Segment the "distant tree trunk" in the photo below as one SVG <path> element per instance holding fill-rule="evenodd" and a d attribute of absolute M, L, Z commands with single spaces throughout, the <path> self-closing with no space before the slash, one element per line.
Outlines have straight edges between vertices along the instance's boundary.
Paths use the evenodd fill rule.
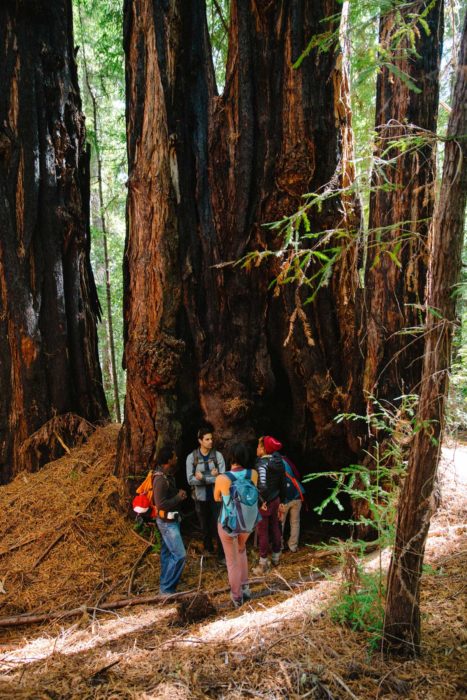
<path fill-rule="evenodd" d="M 85 150 L 84 127 L 78 88 L 73 45 L 71 0 L 27 3 L 20 0 L 9 0 L 0 6 L 0 77 L 2 88 L 0 92 L 0 293 L 0 458 L 1 480 L 5 482 L 21 469 L 32 470 L 41 465 L 19 455 L 20 444 L 51 417 L 72 411 L 92 422 L 108 417 L 98 360 L 96 322 L 100 312 L 89 257 L 89 153 Z M 54 456 L 44 452 L 43 461 Z"/>
<path fill-rule="evenodd" d="M 420 380 L 423 354 L 423 339 L 415 333 L 401 334 L 404 329 L 420 329 L 428 258 L 427 240 L 429 224 L 434 208 L 436 140 L 432 136 L 436 129 L 439 87 L 439 73 L 443 32 L 443 0 L 437 0 L 425 18 L 430 30 L 429 36 L 416 18 L 410 19 L 410 13 L 423 13 L 429 2 L 420 2 L 416 8 L 409 4 L 382 15 L 380 26 L 380 41 L 384 50 L 389 53 L 390 67 L 384 64 L 378 76 L 376 114 L 377 140 L 372 184 L 374 188 L 370 201 L 368 253 L 365 276 L 365 319 L 362 325 L 362 343 L 364 354 L 363 392 L 367 400 L 370 395 L 391 402 L 398 396 L 416 391 Z M 410 51 L 409 36 L 395 44 L 394 34 L 402 28 L 396 18 L 399 12 L 408 24 L 412 21 L 416 26 L 416 53 Z M 402 145 L 390 146 L 391 141 L 402 140 L 406 145 L 415 135 L 428 136 L 424 145 L 412 144 L 405 152 Z M 406 80 L 399 77 L 401 72 L 406 74 Z"/>
<path fill-rule="evenodd" d="M 102 165 L 102 158 L 100 148 L 100 134 L 98 112 L 98 101 L 90 77 L 85 49 L 83 45 L 83 64 L 85 80 L 92 106 L 92 121 L 94 136 L 94 146 L 97 174 L 97 183 L 98 187 L 97 194 L 98 205 L 96 219 L 102 235 L 102 241 L 104 256 L 104 264 L 106 299 L 105 307 L 106 311 L 105 320 L 107 335 L 109 362 L 109 374 L 114 400 L 114 414 L 117 422 L 121 422 L 120 402 L 117 371 L 112 311 L 112 299 L 107 220 L 105 210 Z M 82 10 L 81 5 L 78 1 L 78 13 L 82 33 L 83 29 Z"/>
<path fill-rule="evenodd" d="M 376 145 L 370 202 L 369 227 L 359 336 L 362 362 L 354 373 L 362 377 L 355 385 L 353 412 L 362 415 L 375 413 L 373 398 L 377 399 L 385 409 L 396 411 L 402 394 L 418 393 L 423 355 L 423 338 L 421 331 L 428 254 L 427 237 L 435 199 L 436 128 L 439 90 L 439 73 L 443 32 L 443 0 L 437 0 L 425 17 L 430 33 L 410 13 L 422 14 L 429 2 L 422 2 L 414 9 L 413 5 L 400 6 L 382 15 L 380 22 L 380 44 L 387 58 L 378 75 L 376 101 Z M 374 450 L 377 439 L 379 456 L 384 454 L 387 434 L 372 431 L 361 434 L 362 460 L 371 467 L 375 464 Z M 415 51 L 411 48 L 409 35 L 395 39 L 402 28 L 401 17 L 406 24 L 415 23 Z M 354 518 L 371 517 L 367 500 L 353 500 Z M 364 537 L 375 532 L 372 527 L 361 525 L 357 528 L 359 536 Z M 413 141 L 416 136 L 427 137 L 422 145 Z"/>
<path fill-rule="evenodd" d="M 342 463 L 351 453 L 343 428 L 332 421 L 337 412 L 348 409 L 354 339 L 353 302 L 356 285 L 355 246 L 350 245 L 337 264 L 331 281 L 320 291 L 317 303 L 304 305 L 310 292 L 306 284 L 288 284 L 269 289 L 272 279 L 293 269 L 290 251 L 280 252 L 281 239 L 264 225 L 297 211 L 303 194 L 326 186 L 336 189 L 353 177 L 349 159 L 351 147 L 350 116 L 346 94 L 345 70 L 340 52 L 310 53 L 298 71 L 291 68 L 313 35 L 336 27 L 327 17 L 340 13 L 339 2 L 232 2 L 226 84 L 223 95 L 217 97 L 203 0 L 184 0 L 165 6 L 150 0 L 126 0 L 124 9 L 127 86 L 127 124 L 129 163 L 128 227 L 125 260 L 125 365 L 127 369 L 127 394 L 119 454 L 120 473 L 145 467 L 157 441 L 193 444 L 196 423 L 202 417 L 212 422 L 224 443 L 239 438 L 252 439 L 257 432 L 274 432 L 303 455 L 320 452 L 329 463 Z M 356 224 L 352 201 L 337 196 L 309 215 L 313 232 Z M 268 247 L 278 251 L 266 267 L 215 267 Z"/>
<path fill-rule="evenodd" d="M 430 265 L 427 290 L 427 307 L 426 338 L 420 401 L 417 417 L 420 428 L 415 435 L 410 452 L 407 475 L 400 498 L 395 546 L 389 573 L 384 634 L 384 648 L 388 651 L 410 656 L 420 654 L 420 583 L 426 539 L 434 506 L 433 489 L 436 475 L 443 432 L 445 405 L 451 356 L 452 335 L 455 322 L 456 288 L 460 275 L 467 187 L 467 21 L 466 17 L 445 149 L 441 191 L 430 234 Z M 429 309 L 435 309 L 437 314 L 429 313 Z"/>

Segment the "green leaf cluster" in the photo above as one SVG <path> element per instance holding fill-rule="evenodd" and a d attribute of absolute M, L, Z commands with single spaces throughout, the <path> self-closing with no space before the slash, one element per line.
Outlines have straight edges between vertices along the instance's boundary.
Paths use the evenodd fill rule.
<path fill-rule="evenodd" d="M 372 574 L 365 573 L 362 559 L 368 549 L 376 547 L 381 550 L 394 544 L 397 514 L 397 503 L 400 488 L 406 473 L 408 447 L 415 433 L 423 427 L 418 424 L 416 412 L 418 397 L 412 394 L 397 397 L 393 405 L 370 397 L 368 404 L 371 408 L 367 415 L 352 413 L 341 414 L 334 419 L 339 423 L 346 421 L 363 421 L 373 436 L 373 445 L 364 464 L 354 464 L 336 471 L 311 473 L 303 478 L 305 482 L 326 478 L 332 484 L 327 495 L 314 510 L 320 517 L 326 509 L 333 505 L 342 515 L 345 509 L 344 498 L 364 504 L 359 517 L 337 517 L 323 520 L 334 525 L 347 526 L 354 534 L 362 527 L 373 533 L 371 541 L 350 537 L 344 540 L 334 539 L 330 547 L 338 553 L 344 566 L 345 579 L 331 610 L 332 618 L 357 630 L 366 630 L 370 636 L 370 647 L 374 648 L 379 642 L 383 626 L 385 574 L 380 563 L 379 570 Z"/>

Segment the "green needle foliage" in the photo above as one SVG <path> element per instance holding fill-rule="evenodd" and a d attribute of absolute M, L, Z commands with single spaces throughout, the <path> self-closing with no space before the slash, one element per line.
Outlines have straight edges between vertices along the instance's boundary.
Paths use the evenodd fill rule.
<path fill-rule="evenodd" d="M 349 528 L 351 536 L 346 539 L 334 539 L 323 548 L 338 553 L 343 567 L 343 583 L 340 591 L 330 610 L 333 619 L 354 629 L 369 632 L 370 649 L 376 649 L 381 639 L 384 617 L 386 575 L 380 559 L 376 572 L 366 572 L 363 563 L 365 554 L 374 549 L 381 551 L 394 545 L 399 490 L 406 472 L 406 458 L 408 447 L 415 432 L 423 428 L 416 421 L 416 408 L 418 397 L 414 395 L 407 395 L 396 398 L 397 407 L 371 399 L 373 411 L 370 415 L 342 414 L 336 417 L 336 421 L 363 421 L 374 438 L 373 451 L 366 453 L 366 464 L 351 465 L 340 470 L 309 474 L 304 479 L 305 483 L 325 478 L 331 481 L 332 485 L 327 496 L 314 510 L 320 516 L 331 506 L 344 515 L 323 521 Z M 344 517 L 345 501 L 350 500 L 360 504 L 358 517 Z M 360 531 L 367 533 L 365 539 L 359 538 Z"/>

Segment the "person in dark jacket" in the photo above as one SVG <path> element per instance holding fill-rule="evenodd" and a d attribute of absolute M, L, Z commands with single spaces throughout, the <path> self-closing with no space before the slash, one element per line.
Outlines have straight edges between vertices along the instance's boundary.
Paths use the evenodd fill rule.
<path fill-rule="evenodd" d="M 274 566 L 279 564 L 282 534 L 279 516 L 283 509 L 283 504 L 286 497 L 286 484 L 285 467 L 281 456 L 278 451 L 282 446 L 281 442 L 270 436 L 266 436 L 259 439 L 257 449 L 257 459 L 255 467 L 258 473 L 258 487 L 260 504 L 260 512 L 262 520 L 258 523 L 256 531 L 257 532 L 260 557 L 258 566 L 252 571 L 256 575 L 263 575 L 269 568 L 268 554 L 270 547 L 272 552 L 271 559 Z"/>
<path fill-rule="evenodd" d="M 158 512 L 156 522 L 162 538 L 160 557 L 160 594 L 171 594 L 176 592 L 176 588 L 185 565 L 186 557 L 186 551 L 180 533 L 180 516 L 178 509 L 180 503 L 186 499 L 187 495 L 184 490 L 178 490 L 175 481 L 174 475 L 177 470 L 177 458 L 172 447 L 163 447 L 159 452 L 157 461 L 158 465 L 155 470 L 153 480 L 153 500 Z"/>

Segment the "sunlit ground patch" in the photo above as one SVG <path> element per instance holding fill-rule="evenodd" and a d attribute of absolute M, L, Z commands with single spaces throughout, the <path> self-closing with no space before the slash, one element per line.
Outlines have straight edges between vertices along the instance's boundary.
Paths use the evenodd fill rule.
<path fill-rule="evenodd" d="M 71 655 L 87 651 L 158 623 L 173 615 L 174 608 L 155 608 L 124 615 L 115 614 L 115 619 L 109 620 L 96 620 L 84 630 L 76 629 L 76 625 L 64 630 L 57 636 L 40 637 L 28 643 L 24 646 L 0 655 L 0 672 L 5 673 L 13 670 L 24 664 L 28 664 L 43 660 L 54 655 Z"/>

